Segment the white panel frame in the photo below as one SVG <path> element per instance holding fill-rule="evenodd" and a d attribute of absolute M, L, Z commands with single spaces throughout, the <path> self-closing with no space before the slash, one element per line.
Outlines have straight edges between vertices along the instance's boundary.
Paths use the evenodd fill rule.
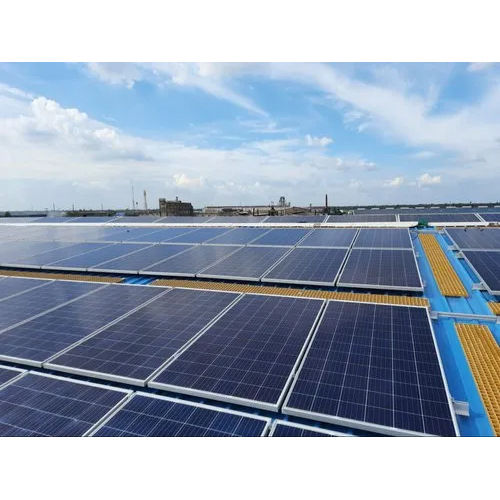
<path fill-rule="evenodd" d="M 274 436 L 275 431 L 278 426 L 282 426 L 314 432 L 320 434 L 324 434 L 324 437 L 354 437 L 353 435 L 322 428 L 312 426 L 278 419 L 276 419 L 273 421 L 268 437 L 282 437 L 280 436 Z"/>

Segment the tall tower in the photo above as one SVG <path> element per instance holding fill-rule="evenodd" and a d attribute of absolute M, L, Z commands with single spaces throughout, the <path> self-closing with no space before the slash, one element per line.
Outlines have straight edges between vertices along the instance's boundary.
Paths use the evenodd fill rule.
<path fill-rule="evenodd" d="M 148 210 L 147 199 L 147 194 L 145 188 L 143 192 L 144 200 L 144 210 L 146 211 Z"/>

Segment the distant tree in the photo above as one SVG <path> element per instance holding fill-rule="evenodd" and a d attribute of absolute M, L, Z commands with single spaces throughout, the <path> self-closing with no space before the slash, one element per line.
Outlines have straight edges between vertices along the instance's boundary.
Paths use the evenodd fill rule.
<path fill-rule="evenodd" d="M 10 211 L 6 211 L 4 215 L 4 217 L 11 217 L 11 215 Z"/>

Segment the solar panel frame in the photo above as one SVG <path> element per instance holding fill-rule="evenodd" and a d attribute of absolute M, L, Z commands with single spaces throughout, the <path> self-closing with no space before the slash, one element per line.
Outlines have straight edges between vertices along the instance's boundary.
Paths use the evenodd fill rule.
<path fill-rule="evenodd" d="M 478 255 L 491 253 L 496 256 L 500 261 L 500 252 L 491 250 L 472 250 L 468 249 L 466 250 L 462 250 L 461 254 L 463 258 L 468 264 L 474 272 L 479 278 L 481 286 L 485 289 L 492 295 L 496 296 L 500 295 L 500 278 L 496 276 L 498 285 L 498 290 L 497 287 L 492 286 L 492 282 L 488 278 L 484 278 L 484 274 L 478 270 L 478 266 L 473 264 L 467 254 L 478 254 Z M 498 267 L 500 268 L 500 264 Z"/>
<path fill-rule="evenodd" d="M 446 228 L 444 231 L 453 244 L 456 249 L 472 251 L 500 251 L 500 228 L 470 228 L 470 227 L 466 229 L 470 234 L 479 231 L 482 233 L 486 232 L 498 235 L 498 247 L 495 242 L 487 243 L 483 243 L 479 242 L 476 247 L 468 245 L 466 241 L 464 246 L 464 241 L 460 242 L 460 238 L 456 238 L 455 234 L 459 231 L 465 231 L 465 229 L 457 228 Z"/>
<path fill-rule="evenodd" d="M 156 377 L 160 376 L 162 372 L 166 370 L 185 352 L 200 338 L 205 334 L 208 329 L 214 326 L 216 322 L 212 324 L 206 329 L 192 342 L 177 352 L 175 356 L 170 360 L 152 377 L 148 381 L 147 386 L 151 388 L 175 392 L 192 396 L 203 397 L 219 401 L 266 410 L 275 411 L 279 410 L 295 377 L 299 367 L 307 351 L 310 342 L 326 307 L 326 300 L 317 298 L 311 298 L 293 297 L 293 299 L 317 301 L 321 304 L 309 331 L 305 337 L 303 344 L 289 373 L 280 395 L 275 403 L 270 403 L 221 393 L 217 393 L 188 387 L 173 385 L 155 381 Z M 233 305 L 246 296 L 259 296 L 259 294 L 249 293 L 244 293 Z M 266 294 L 266 297 L 270 297 L 287 298 L 281 295 Z M 221 319 L 225 315 L 220 315 L 217 320 Z M 225 314 L 231 310 L 229 308 Z"/>
<path fill-rule="evenodd" d="M 145 379 L 141 379 L 104 372 L 99 372 L 81 368 L 74 367 L 57 363 L 57 358 L 94 337 L 123 320 L 125 320 L 134 313 L 143 308 L 142 306 L 135 309 L 129 313 L 108 324 L 65 349 L 52 356 L 43 363 L 43 367 L 47 369 L 54 370 L 70 374 L 90 377 L 120 383 L 124 383 L 135 386 L 143 387 L 159 373 L 182 352 L 194 343 L 201 335 L 221 318 L 236 302 L 242 298 L 243 294 L 236 292 L 229 292 L 221 290 L 211 290 L 209 292 L 233 295 L 234 299 L 199 330 L 176 351 L 172 353 L 169 357 Z M 144 307 L 164 296 L 167 292 L 171 292 L 175 288 L 168 288 L 165 293 L 158 296 L 144 304 Z M 175 289 L 187 290 L 191 292 L 196 292 L 192 288 L 176 287 Z"/>
<path fill-rule="evenodd" d="M 100 425 L 95 427 L 93 431 L 88 433 L 87 436 L 101 437 L 97 435 L 101 430 L 104 430 L 107 426 L 120 411 L 125 410 L 128 404 L 136 397 L 143 397 L 152 399 L 156 399 L 190 407 L 204 409 L 222 414 L 229 414 L 263 422 L 264 426 L 260 437 L 266 436 L 269 430 L 272 418 L 259 415 L 247 413 L 227 408 L 223 408 L 204 403 L 179 399 L 161 395 L 138 391 L 134 393 L 118 407 L 100 423 Z M 154 434 L 144 434 L 143 437 L 154 437 Z"/>
<path fill-rule="evenodd" d="M 3 365 L 0 364 L 0 372 L 3 371 L 8 372 L 12 372 L 12 376 L 9 378 L 2 377 L 3 379 L 3 383 L 0 379 L 0 390 L 4 387 L 13 382 L 19 378 L 25 373 L 26 373 L 26 370 L 14 367 Z"/>
<path fill-rule="evenodd" d="M 105 421 L 108 417 L 111 414 L 115 411 L 116 407 L 124 403 L 124 401 L 130 397 L 132 393 L 132 390 L 117 387 L 113 387 L 93 382 L 73 379 L 47 373 L 43 373 L 34 371 L 25 371 L 20 377 L 16 377 L 16 382 L 25 377 L 30 376 L 41 377 L 54 380 L 58 380 L 62 382 L 77 384 L 88 387 L 92 387 L 123 394 L 123 398 L 118 403 L 114 405 L 96 422 L 90 425 L 88 429 L 79 436 L 83 437 L 87 436 L 93 432 L 96 427 L 100 426 L 101 422 Z M 14 381 L 3 386 L 2 390 L 9 387 Z"/>
<path fill-rule="evenodd" d="M 352 243 L 352 248 L 357 249 L 370 249 L 393 250 L 407 250 L 412 249 L 413 251 L 413 246 L 410 232 L 408 228 L 360 228 L 355 238 Z M 370 235 L 383 234 L 383 232 L 390 233 L 403 235 L 403 233 L 407 235 L 407 239 L 403 237 L 403 239 L 407 240 L 408 246 L 377 245 L 379 244 L 363 245 L 365 244 L 358 245 L 358 241 L 365 235 Z M 373 236 L 372 239 L 376 239 Z"/>
<path fill-rule="evenodd" d="M 339 276 L 349 253 L 348 248 L 300 247 L 294 247 L 291 251 L 284 256 L 280 261 L 263 275 L 261 279 L 262 282 L 298 284 L 308 285 L 329 286 L 334 286 Z M 284 277 L 274 277 L 270 276 L 278 268 L 282 265 L 286 264 L 288 260 L 301 253 L 311 253 L 313 252 L 321 253 L 334 252 L 344 252 L 335 274 L 332 280 L 328 281 L 300 279 L 292 279 Z M 311 261 L 314 261 L 313 257 L 311 255 Z"/>
<path fill-rule="evenodd" d="M 489 213 L 479 212 L 478 214 L 480 218 L 487 222 L 500 222 L 500 213 Z"/>
<path fill-rule="evenodd" d="M 274 420 L 271 426 L 268 436 L 271 437 L 353 437 L 351 434 L 343 433 L 309 425 L 301 424 L 293 422 L 282 420 Z M 308 435 L 304 436 L 296 435 L 298 436 L 278 436 L 274 434 L 278 432 L 279 427 L 287 427 L 291 429 L 295 429 L 307 432 L 308 433 L 315 434 L 318 436 L 312 436 Z"/>
<path fill-rule="evenodd" d="M 67 306 L 71 307 L 76 302 L 105 289 L 110 290 L 117 287 L 131 287 L 131 285 L 117 283 L 108 285 L 94 291 L 90 292 L 84 296 L 47 311 L 1 331 L 3 337 L 0 336 L 0 360 L 40 368 L 53 359 L 100 332 L 118 322 L 149 304 L 163 295 L 171 289 L 167 288 L 163 293 L 158 286 L 158 293 L 150 298 L 144 300 L 115 318 L 109 320 L 100 326 L 95 328 L 84 335 L 79 339 L 70 343 L 63 348 L 56 351 L 42 359 L 36 359 L 35 355 L 15 356 L 5 353 L 2 345 L 6 339 L 10 339 L 10 335 L 14 334 L 13 341 L 25 340 L 27 336 L 25 332 L 21 332 L 17 339 L 15 337 L 17 328 L 25 326 L 30 327 L 31 323 L 60 310 Z M 39 337 L 48 332 L 41 330 L 42 334 L 34 333 L 32 337 L 33 342 L 44 340 Z M 54 336 L 60 333 L 54 328 Z M 62 340 L 56 339 L 62 343 Z"/>
<path fill-rule="evenodd" d="M 423 292 L 424 288 L 420 270 L 416 258 L 415 253 L 413 249 L 381 249 L 351 248 L 341 270 L 341 272 L 337 279 L 337 286 L 341 287 L 350 288 L 374 289 L 387 290 L 414 291 Z M 342 281 L 344 273 L 346 270 L 350 258 L 358 252 L 407 252 L 413 254 L 413 260 L 416 270 L 420 286 L 390 285 L 382 285 L 374 283 L 353 283 Z"/>
<path fill-rule="evenodd" d="M 289 390 L 281 410 L 283 414 L 316 420 L 322 422 L 345 426 L 391 436 L 434 436 L 433 434 L 429 434 L 371 423 L 357 420 L 293 408 L 287 405 L 292 396 L 294 388 L 299 380 L 300 373 L 307 360 L 308 354 L 312 347 L 327 307 L 325 305 L 321 319 L 317 324 L 314 333 L 308 344 L 307 349 L 296 372 L 293 382 Z M 425 312 L 439 368 L 447 399 L 448 405 L 456 436 L 460 436 L 456 415 L 453 406 L 451 393 L 450 393 L 434 331 L 428 308 L 424 306 L 410 306 L 399 304 L 393 304 L 377 303 L 376 306 L 389 307 L 397 307 L 413 309 L 423 309 Z M 326 303 L 335 302 L 346 302 L 336 299 L 329 299 Z M 349 301 L 360 304 L 367 304 L 359 301 Z"/>

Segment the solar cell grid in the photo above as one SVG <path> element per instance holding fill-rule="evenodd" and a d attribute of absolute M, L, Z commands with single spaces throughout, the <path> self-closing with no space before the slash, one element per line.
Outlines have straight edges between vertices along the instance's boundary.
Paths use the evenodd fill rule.
<path fill-rule="evenodd" d="M 500 250 L 500 228 L 447 228 L 446 232 L 459 249 L 473 249 L 496 250 Z"/>
<path fill-rule="evenodd" d="M 402 249 L 412 249 L 412 243 L 408 229 L 360 229 L 354 244 L 354 248 L 379 248 Z"/>
<path fill-rule="evenodd" d="M 199 228 L 169 240 L 168 239 L 168 243 L 183 243 L 200 244 L 223 234 L 231 230 L 228 228 L 212 228 Z"/>
<path fill-rule="evenodd" d="M 204 269 L 239 249 L 241 247 L 235 246 L 225 246 L 195 245 L 189 250 L 180 254 L 141 270 L 141 274 L 164 275 L 168 275 L 194 276 Z"/>
<path fill-rule="evenodd" d="M 151 387 L 204 396 L 218 400 L 235 402 L 239 404 L 274 410 L 278 409 L 295 367 L 322 307 L 323 301 L 319 300 L 257 295 L 245 295 L 215 323 L 202 334 L 198 339 L 179 355 L 147 385 Z"/>
<path fill-rule="evenodd" d="M 11 277 L 8 277 L 0 279 L 0 301 L 9 297 L 23 293 L 29 290 L 49 283 L 49 280 L 44 280 L 25 278 Z"/>
<path fill-rule="evenodd" d="M 72 373 L 87 374 L 100 378 L 127 382 L 137 385 L 145 385 L 146 380 L 173 355 L 196 335 L 238 297 L 238 294 L 176 288 L 144 307 L 88 339 L 52 360 L 46 367 Z"/>
<path fill-rule="evenodd" d="M 258 246 L 263 246 L 267 245 L 274 246 L 293 246 L 299 242 L 302 238 L 311 231 L 308 229 L 288 229 L 275 229 L 269 230 L 264 235 L 252 242 L 253 245 Z"/>
<path fill-rule="evenodd" d="M 463 253 L 466 259 L 484 284 L 489 292 L 493 295 L 500 295 L 500 251 L 476 251 L 464 250 Z"/>
<path fill-rule="evenodd" d="M 500 222 L 500 213 L 486 213 L 482 212 L 478 214 L 486 221 L 489 222 Z"/>
<path fill-rule="evenodd" d="M 176 245 L 158 244 L 142 249 L 121 257 L 95 265 L 92 269 L 111 272 L 132 273 L 137 273 L 141 270 L 191 248 L 189 245 Z"/>
<path fill-rule="evenodd" d="M 135 242 L 149 242 L 154 243 L 167 242 L 171 239 L 194 230 L 191 228 L 165 228 L 159 229 L 157 228 L 154 232 L 148 233 L 142 236 L 135 236 L 134 239 Z"/>
<path fill-rule="evenodd" d="M 55 242 L 18 241 L 20 242 L 10 242 L 0 245 L 0 265 L 6 266 L 10 266 L 21 258 L 29 257 L 34 255 L 71 245 L 69 243 Z"/>
<path fill-rule="evenodd" d="M 206 241 L 205 244 L 216 245 L 214 244 L 225 245 L 244 245 L 249 243 L 253 241 L 268 232 L 268 229 L 254 228 L 235 228 L 216 237 L 212 239 Z"/>
<path fill-rule="evenodd" d="M 474 213 L 421 213 L 417 212 L 412 214 L 400 214 L 399 218 L 401 222 L 413 222 L 422 220 L 426 220 L 430 223 L 449 222 L 478 222 L 479 220 Z"/>
<path fill-rule="evenodd" d="M 0 436 L 4 437 L 55 436 L 63 437 L 82 436 L 89 432 L 98 423 L 117 405 L 130 395 L 128 391 L 46 375 L 31 373 L 27 374 L 4 387 L 0 391 Z"/>
<path fill-rule="evenodd" d="M 162 293 L 165 289 L 154 287 L 137 287 L 125 285 L 111 285 L 102 288 L 87 296 L 4 332 L 0 338 L 0 359 L 15 361 L 33 366 L 40 366 L 43 362 L 106 325 Z"/>
<path fill-rule="evenodd" d="M 286 421 L 276 421 L 273 422 L 269 437 L 324 437 L 347 436 L 349 435 L 331 431 L 317 427 L 293 423 Z"/>
<path fill-rule="evenodd" d="M 367 222 L 371 223 L 384 222 L 396 222 L 396 217 L 392 214 L 356 214 L 352 215 L 330 215 L 327 220 L 327 222 L 334 223 L 360 223 Z"/>
<path fill-rule="evenodd" d="M 295 248 L 286 257 L 261 279 L 265 282 L 282 282 L 307 284 L 328 285 L 333 286 L 339 272 L 348 250 L 335 248 Z"/>
<path fill-rule="evenodd" d="M 351 246 L 353 240 L 357 233 L 358 229 L 349 229 L 315 229 L 303 240 L 299 243 L 299 247 L 320 247 L 331 248 L 342 247 L 342 248 Z"/>
<path fill-rule="evenodd" d="M 238 279 L 243 279 L 253 281 L 258 281 L 262 275 L 284 255 L 290 249 L 283 247 L 258 247 L 244 247 L 225 258 L 221 261 L 207 268 L 197 275 L 201 277 L 208 277 Z"/>
<path fill-rule="evenodd" d="M 349 254 L 338 281 L 337 286 L 361 288 L 372 288 L 392 290 L 399 290 L 422 291 L 423 287 L 413 251 L 409 250 L 379 249 L 359 249 L 353 248 Z"/>
<path fill-rule="evenodd" d="M 256 437 L 265 435 L 271 419 L 218 408 L 202 404 L 189 402 L 158 396 L 136 393 L 125 405 L 95 432 L 93 436 L 112 436 L 116 437 L 129 436 L 158 437 Z"/>
<path fill-rule="evenodd" d="M 323 222 L 326 216 L 324 215 L 293 215 L 289 216 L 269 216 L 265 221 L 265 223 L 316 223 Z"/>
<path fill-rule="evenodd" d="M 23 373 L 24 373 L 24 370 L 19 369 L 0 365 L 0 388 L 14 380 L 14 379 L 18 377 Z"/>
<path fill-rule="evenodd" d="M 69 301 L 101 288 L 104 285 L 87 282 L 65 281 L 54 281 L 42 286 L 28 291 L 22 294 L 4 300 L 0 302 L 0 332 L 5 329 L 46 311 L 54 307 L 57 307 Z"/>
<path fill-rule="evenodd" d="M 334 301 L 330 301 L 306 354 L 283 408 L 283 413 L 301 416 L 378 432 L 398 435 L 421 434 L 452 436 L 457 435 L 457 429 L 426 309 L 413 307 Z"/>

